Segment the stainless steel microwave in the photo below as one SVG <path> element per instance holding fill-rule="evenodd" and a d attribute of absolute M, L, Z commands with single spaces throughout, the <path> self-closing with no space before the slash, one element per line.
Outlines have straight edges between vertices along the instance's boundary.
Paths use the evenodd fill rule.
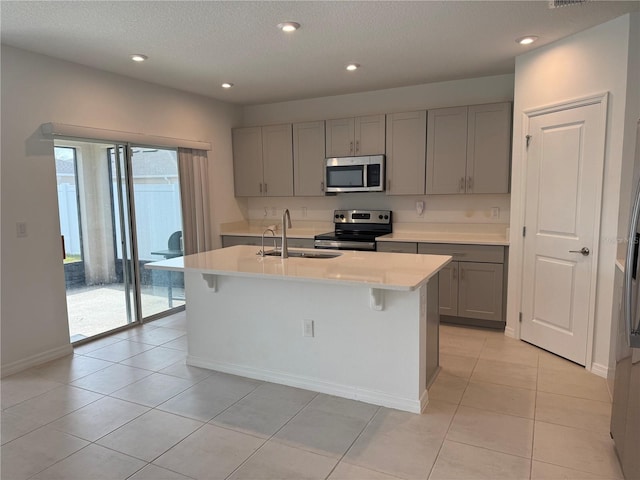
<path fill-rule="evenodd" d="M 375 192 L 384 191 L 385 179 L 385 155 L 375 155 L 373 156 L 345 157 L 327 158 L 325 166 L 325 191 L 329 193 L 356 192 Z"/>

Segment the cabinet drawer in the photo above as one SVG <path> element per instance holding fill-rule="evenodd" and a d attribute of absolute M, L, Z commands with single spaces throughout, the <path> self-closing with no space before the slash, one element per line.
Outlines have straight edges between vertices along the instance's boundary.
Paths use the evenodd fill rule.
<path fill-rule="evenodd" d="M 486 245 L 470 245 L 448 244 L 420 243 L 418 246 L 418 253 L 423 254 L 451 255 L 454 261 L 469 262 L 504 263 L 504 247 L 500 246 Z"/>
<path fill-rule="evenodd" d="M 377 251 L 381 252 L 398 253 L 407 253 L 414 254 L 418 253 L 418 248 L 417 243 L 413 242 L 389 242 L 386 241 L 382 242 L 377 242 Z"/>
<path fill-rule="evenodd" d="M 222 247 L 229 247 L 239 245 L 246 245 L 261 246 L 261 237 L 249 236 L 245 236 L 224 235 L 222 238 Z M 273 245 L 273 241 L 269 237 L 269 245 Z"/>
<path fill-rule="evenodd" d="M 314 239 L 300 238 L 287 238 L 288 248 L 314 248 Z M 278 244 L 281 242 L 278 240 Z"/>

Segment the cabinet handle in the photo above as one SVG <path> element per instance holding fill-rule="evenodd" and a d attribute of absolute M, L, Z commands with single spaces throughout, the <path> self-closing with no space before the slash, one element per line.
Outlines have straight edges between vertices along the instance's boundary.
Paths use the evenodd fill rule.
<path fill-rule="evenodd" d="M 391 185 L 391 181 L 389 178 L 387 181 L 387 190 L 389 191 L 391 190 L 390 185 Z"/>
<path fill-rule="evenodd" d="M 350 153 L 353 153 L 354 149 L 353 150 L 354 145 L 352 140 L 350 143 Z"/>
<path fill-rule="evenodd" d="M 357 140 L 356 143 L 356 153 L 360 152 L 359 151 L 359 140 Z"/>
<path fill-rule="evenodd" d="M 456 268 L 452 268 L 452 280 L 457 280 L 457 270 Z"/>
<path fill-rule="evenodd" d="M 459 192 L 464 192 L 465 190 L 465 183 L 464 185 L 465 180 L 464 177 L 461 177 L 459 183 Z"/>
<path fill-rule="evenodd" d="M 267 183 L 264 183 L 264 193 L 266 194 L 268 192 L 268 188 L 266 187 L 268 187 Z"/>
<path fill-rule="evenodd" d="M 468 177 L 467 189 L 469 193 L 472 193 L 473 185 L 473 179 L 472 177 Z"/>
<path fill-rule="evenodd" d="M 321 191 L 324 192 L 325 190 L 324 182 L 321 182 Z"/>
<path fill-rule="evenodd" d="M 261 194 L 263 193 L 263 189 L 262 184 L 261 182 L 259 185 L 259 190 Z"/>
<path fill-rule="evenodd" d="M 464 268 L 462 267 L 460 267 L 460 278 L 461 280 L 465 280 Z"/>

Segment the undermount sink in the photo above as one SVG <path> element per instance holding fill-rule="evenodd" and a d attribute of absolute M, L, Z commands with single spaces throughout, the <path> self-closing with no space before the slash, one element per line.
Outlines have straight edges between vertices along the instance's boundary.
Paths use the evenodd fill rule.
<path fill-rule="evenodd" d="M 327 259 L 339 257 L 341 253 L 312 252 L 302 251 L 288 250 L 288 256 L 291 257 L 303 258 L 318 259 Z M 281 256 L 281 251 L 276 251 L 272 250 L 264 253 L 264 256 Z"/>

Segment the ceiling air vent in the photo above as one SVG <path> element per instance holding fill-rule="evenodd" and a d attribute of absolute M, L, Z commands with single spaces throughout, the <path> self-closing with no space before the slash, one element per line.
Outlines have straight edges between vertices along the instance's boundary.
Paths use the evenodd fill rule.
<path fill-rule="evenodd" d="M 586 3 L 589 0 L 549 0 L 548 4 L 550 9 L 560 8 L 561 7 L 574 5 Z"/>

